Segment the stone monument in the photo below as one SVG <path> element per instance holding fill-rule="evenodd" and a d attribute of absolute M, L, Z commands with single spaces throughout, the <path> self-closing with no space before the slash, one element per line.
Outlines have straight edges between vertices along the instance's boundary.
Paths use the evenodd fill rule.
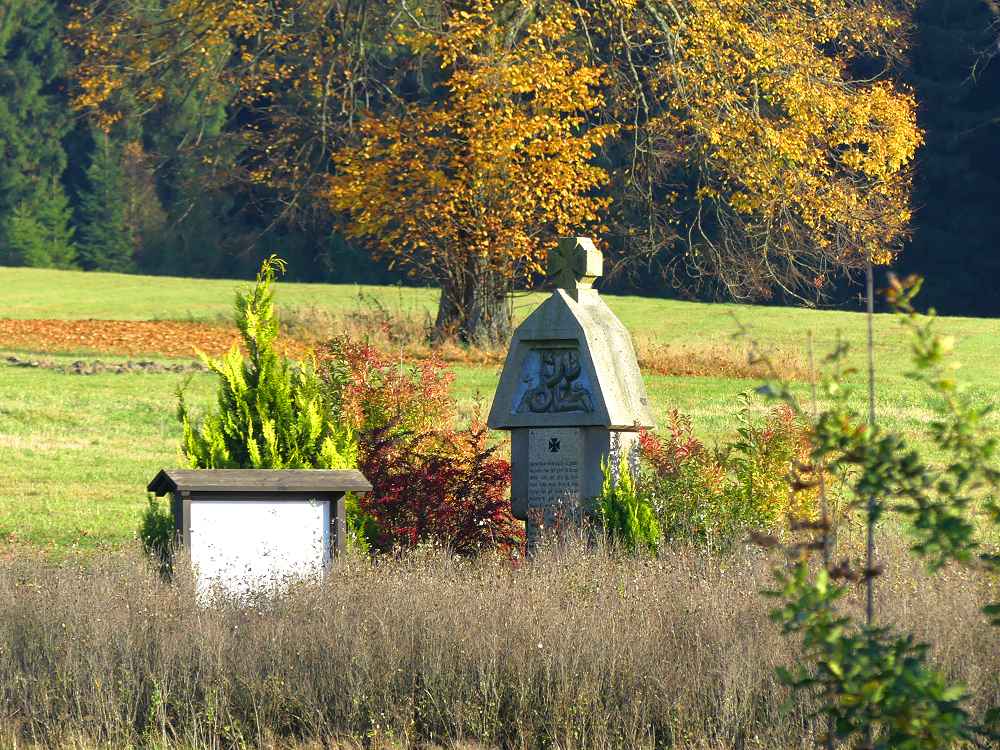
<path fill-rule="evenodd" d="M 488 419 L 489 428 L 511 430 L 512 452 L 512 515 L 527 522 L 529 546 L 538 538 L 538 523 L 551 524 L 559 508 L 573 515 L 591 510 L 602 486 L 602 461 L 609 460 L 616 471 L 623 459 L 631 462 L 638 449 L 638 429 L 654 425 L 629 332 L 594 290 L 593 283 L 602 273 L 603 256 L 588 237 L 564 238 L 548 257 L 548 275 L 556 290 L 515 330 Z"/>

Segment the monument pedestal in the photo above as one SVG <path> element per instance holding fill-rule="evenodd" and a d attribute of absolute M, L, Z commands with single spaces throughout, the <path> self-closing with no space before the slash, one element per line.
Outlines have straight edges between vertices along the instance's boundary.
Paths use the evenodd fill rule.
<path fill-rule="evenodd" d="M 633 431 L 620 431 L 597 427 L 568 428 L 564 427 L 515 428 L 511 430 L 512 506 L 513 516 L 526 521 L 530 510 L 567 502 L 568 497 L 584 511 L 594 510 L 594 498 L 600 495 L 603 478 L 600 468 L 602 460 L 610 460 L 616 467 L 622 459 L 634 466 L 638 444 L 638 433 Z"/>
<path fill-rule="evenodd" d="M 529 546 L 533 546 L 537 541 L 539 526 L 552 529 L 567 521 L 577 521 L 596 511 L 596 498 L 601 494 L 603 479 L 602 464 L 608 461 L 615 471 L 621 466 L 635 467 L 638 456 L 638 432 L 610 430 L 602 427 L 536 427 L 511 429 L 512 482 L 511 497 L 513 515 L 527 524 Z"/>

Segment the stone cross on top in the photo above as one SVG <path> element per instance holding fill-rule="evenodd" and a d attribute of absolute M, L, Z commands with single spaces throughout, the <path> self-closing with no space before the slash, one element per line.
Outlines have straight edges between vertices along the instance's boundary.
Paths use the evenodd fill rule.
<path fill-rule="evenodd" d="M 548 278 L 555 283 L 555 288 L 564 290 L 578 303 L 597 296 L 597 291 L 592 288 L 595 280 L 602 275 L 603 265 L 603 256 L 589 237 L 571 237 L 560 239 L 557 247 L 548 254 Z"/>

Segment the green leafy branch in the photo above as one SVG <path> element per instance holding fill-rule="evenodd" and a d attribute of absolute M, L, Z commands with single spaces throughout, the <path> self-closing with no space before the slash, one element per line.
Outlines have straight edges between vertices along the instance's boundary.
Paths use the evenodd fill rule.
<path fill-rule="evenodd" d="M 999 517 L 995 491 L 1000 475 L 995 468 L 997 439 L 988 433 L 985 421 L 991 408 L 976 405 L 954 377 L 956 366 L 949 359 L 953 341 L 934 332 L 935 316 L 920 316 L 911 304 L 921 285 L 913 278 L 902 281 L 893 278 L 887 296 L 912 338 L 913 378 L 924 383 L 936 397 L 935 416 L 928 424 L 929 436 L 946 457 L 943 469 L 928 462 L 897 433 L 883 430 L 853 409 L 854 394 L 846 379 L 853 371 L 843 365 L 849 349 L 841 341 L 826 359 L 834 371 L 821 382 L 828 406 L 814 417 L 812 462 L 790 479 L 793 492 L 816 485 L 821 470 L 840 478 L 854 508 L 862 508 L 869 531 L 889 512 L 906 517 L 913 540 L 911 548 L 933 571 L 952 561 L 998 568 L 1000 558 L 980 549 L 976 512 L 995 525 Z M 851 583 L 864 582 L 874 597 L 873 580 L 883 572 L 872 556 L 863 567 L 845 559 L 833 564 L 828 553 L 835 541 L 835 525 L 825 517 L 820 523 L 800 523 L 806 538 L 783 548 L 790 565 L 774 572 L 778 588 L 764 593 L 780 602 L 770 615 L 786 634 L 800 636 L 804 660 L 793 670 L 780 670 L 780 678 L 795 692 L 807 692 L 821 696 L 820 714 L 827 718 L 826 745 L 832 748 L 840 740 L 865 748 L 940 748 L 990 737 L 987 727 L 999 717 L 996 711 L 988 713 L 985 725 L 975 725 L 963 706 L 968 696 L 963 686 L 951 685 L 928 662 L 928 645 L 916 642 L 911 635 L 874 625 L 871 605 L 866 623 L 858 624 L 837 607 Z M 804 412 L 786 383 L 768 383 L 761 392 L 790 404 L 800 415 Z M 995 625 L 1000 619 L 1000 605 L 990 604 L 984 609 Z M 815 551 L 824 550 L 824 564 L 818 568 L 809 559 Z M 760 539 L 767 546 L 779 546 L 774 539 Z"/>

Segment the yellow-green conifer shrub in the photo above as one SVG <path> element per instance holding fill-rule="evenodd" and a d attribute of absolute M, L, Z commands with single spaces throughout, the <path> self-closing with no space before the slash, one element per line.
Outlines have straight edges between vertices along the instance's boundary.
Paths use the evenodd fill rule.
<path fill-rule="evenodd" d="M 597 501 L 599 517 L 608 540 L 631 553 L 642 551 L 656 553 L 662 541 L 662 531 L 653 506 L 647 495 L 639 491 L 627 460 L 620 458 L 617 468 L 608 460 L 602 460 L 601 468 L 603 473 L 602 492 Z"/>
<path fill-rule="evenodd" d="M 273 255 L 262 264 L 253 289 L 236 294 L 236 319 L 248 357 L 235 345 L 218 360 L 199 352 L 203 363 L 219 378 L 218 411 L 205 415 L 198 424 L 191 418 L 182 389 L 178 392 L 178 418 L 183 426 L 182 454 L 193 468 L 326 469 L 354 468 L 357 460 L 357 443 L 352 429 L 324 407 L 321 383 L 312 356 L 301 363 L 292 362 L 274 349 L 279 329 L 273 303 L 273 284 L 276 272 L 285 272 L 285 261 Z"/>

